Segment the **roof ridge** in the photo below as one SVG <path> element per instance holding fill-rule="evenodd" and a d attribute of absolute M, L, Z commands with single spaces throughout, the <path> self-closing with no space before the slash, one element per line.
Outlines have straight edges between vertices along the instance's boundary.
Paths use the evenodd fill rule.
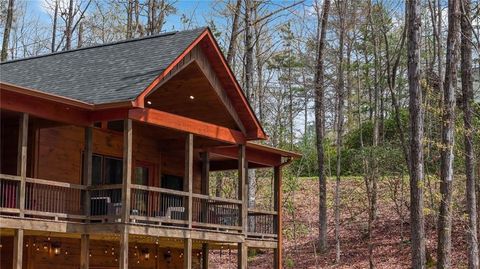
<path fill-rule="evenodd" d="M 174 31 L 166 32 L 148 36 L 141 37 L 130 39 L 121 40 L 112 42 L 89 46 L 68 50 L 55 52 L 51 53 L 23 58 L 16 59 L 10 60 L 4 62 L 0 62 L 0 66 L 1 65 L 18 62 L 28 60 L 40 58 L 68 53 L 85 50 L 102 47 L 106 47 L 114 45 L 123 44 L 138 41 L 151 39 L 155 38 L 168 36 L 180 33 L 196 31 L 202 29 L 207 29 L 207 27 L 199 27 L 197 28 L 180 31 Z"/>

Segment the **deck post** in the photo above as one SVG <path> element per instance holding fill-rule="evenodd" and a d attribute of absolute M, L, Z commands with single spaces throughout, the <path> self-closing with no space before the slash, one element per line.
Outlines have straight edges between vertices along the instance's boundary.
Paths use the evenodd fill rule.
<path fill-rule="evenodd" d="M 19 122 L 18 146 L 17 167 L 17 174 L 21 179 L 19 187 L 19 201 L 18 199 L 19 205 L 20 217 L 24 217 L 25 203 L 25 198 L 27 166 L 27 161 L 28 139 L 28 135 L 29 115 L 26 113 L 22 113 Z"/>
<path fill-rule="evenodd" d="M 185 181 L 186 179 L 185 189 L 188 193 L 188 201 L 186 211 L 188 215 L 187 219 L 188 221 L 188 228 L 191 229 L 192 227 L 192 218 L 193 214 L 192 210 L 193 206 L 193 196 L 192 198 L 193 192 L 193 134 L 189 133 L 186 138 L 185 145 Z"/>
<path fill-rule="evenodd" d="M 274 251 L 274 269 L 278 269 L 282 268 L 282 191 L 281 166 L 275 166 L 274 169 L 274 209 L 277 213 L 276 227 L 277 239 L 277 247 Z"/>
<path fill-rule="evenodd" d="M 201 156 L 202 158 L 202 165 L 201 184 L 202 194 L 207 195 L 209 195 L 209 180 L 210 164 L 209 159 L 210 155 L 208 151 L 204 151 Z"/>
<path fill-rule="evenodd" d="M 122 219 L 123 227 L 121 228 L 120 243 L 120 250 L 119 269 L 127 269 L 128 267 L 129 233 L 127 225 L 130 220 L 131 187 L 132 167 L 132 154 L 133 132 L 132 119 L 124 119 L 124 132 L 123 155 L 123 170 L 122 193 Z"/>
<path fill-rule="evenodd" d="M 83 159 L 83 184 L 87 187 L 84 193 L 84 212 L 88 219 L 90 217 L 91 203 L 90 192 L 88 189 L 91 185 L 92 181 L 92 166 L 93 144 L 93 131 L 92 127 L 85 127 L 85 135 Z M 83 234 L 82 237 L 83 239 Z"/>
<path fill-rule="evenodd" d="M 202 163 L 201 182 L 201 193 L 205 195 L 209 195 L 209 177 L 210 169 L 209 156 L 210 156 L 208 151 L 206 151 L 201 154 Z M 201 210 L 201 221 L 203 222 L 207 222 L 208 218 L 208 206 L 206 203 L 202 203 Z"/>
<path fill-rule="evenodd" d="M 88 234 L 82 234 L 81 237 L 81 244 L 80 263 L 80 269 L 89 269 L 89 247 L 90 239 Z"/>
<path fill-rule="evenodd" d="M 188 238 L 184 239 L 184 251 L 183 255 L 184 263 L 184 269 L 191 269 L 192 267 L 192 240 L 191 238 Z"/>
<path fill-rule="evenodd" d="M 23 248 L 24 234 L 24 230 L 22 229 L 15 229 L 14 233 L 13 250 L 13 269 L 22 269 L 23 257 Z"/>
<path fill-rule="evenodd" d="M 128 224 L 130 220 L 130 214 L 131 192 L 131 188 L 132 166 L 132 145 L 133 135 L 132 120 L 127 118 L 124 122 L 124 132 L 123 155 L 123 171 L 122 194 L 122 221 L 124 224 Z"/>
<path fill-rule="evenodd" d="M 240 269 L 246 269 L 248 264 L 248 249 L 246 243 L 238 243 L 238 247 L 237 254 L 238 255 L 237 262 L 237 268 Z"/>
<path fill-rule="evenodd" d="M 209 244 L 207 243 L 203 243 L 202 246 L 202 269 L 208 269 L 209 265 Z"/>
<path fill-rule="evenodd" d="M 238 175 L 239 179 L 238 192 L 238 199 L 242 201 L 241 212 L 241 224 L 243 233 L 246 235 L 248 231 L 248 199 L 247 190 L 248 186 L 246 180 L 246 176 L 248 169 L 246 161 L 246 149 L 245 145 L 239 145 L 238 168 Z"/>
<path fill-rule="evenodd" d="M 121 228 L 120 241 L 119 269 L 128 269 L 129 259 L 129 233 L 128 228 L 125 224 L 124 227 Z"/>

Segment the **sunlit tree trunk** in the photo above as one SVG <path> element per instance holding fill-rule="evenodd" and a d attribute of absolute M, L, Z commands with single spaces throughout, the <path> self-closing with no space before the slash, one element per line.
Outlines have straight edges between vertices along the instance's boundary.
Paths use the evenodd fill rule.
<path fill-rule="evenodd" d="M 6 60 L 8 55 L 9 42 L 11 29 L 12 27 L 13 16 L 14 4 L 14 0 L 9 0 L 8 3 L 7 12 L 7 16 L 5 24 L 3 38 L 1 54 L 1 59 L 0 59 L 2 62 Z"/>
<path fill-rule="evenodd" d="M 474 132 L 472 103 L 474 102 L 472 68 L 472 44 L 473 30 L 469 21 L 470 18 L 471 0 L 463 0 L 461 26 L 461 67 L 462 89 L 462 104 L 464 124 L 465 163 L 466 185 L 466 194 L 468 218 L 467 234 L 468 248 L 467 254 L 468 258 L 468 269 L 479 269 L 479 256 L 477 232 L 477 210 L 475 186 L 475 157 L 473 141 L 473 136 Z"/>
<path fill-rule="evenodd" d="M 325 0 L 323 4 L 323 9 L 322 16 L 318 19 L 321 19 L 321 27 L 318 33 L 317 59 L 315 71 L 315 120 L 316 138 L 317 155 L 318 153 L 317 161 L 319 177 L 319 247 L 322 252 L 327 251 L 327 200 L 326 179 L 324 159 L 324 151 L 323 146 L 325 122 L 324 117 L 324 54 L 326 39 L 326 32 L 328 20 L 330 4 L 330 0 Z"/>
<path fill-rule="evenodd" d="M 407 48 L 408 54 L 408 72 L 409 94 L 410 134 L 410 162 L 409 166 L 410 176 L 410 197 L 411 203 L 410 208 L 411 238 L 412 268 L 417 269 L 424 269 L 426 264 L 425 247 L 424 214 L 423 215 L 424 196 L 422 186 L 424 183 L 424 164 L 423 147 L 424 125 L 424 112 L 422 106 L 422 91 L 420 87 L 420 29 L 421 25 L 420 8 L 420 0 L 407 0 L 408 18 L 408 44 Z"/>

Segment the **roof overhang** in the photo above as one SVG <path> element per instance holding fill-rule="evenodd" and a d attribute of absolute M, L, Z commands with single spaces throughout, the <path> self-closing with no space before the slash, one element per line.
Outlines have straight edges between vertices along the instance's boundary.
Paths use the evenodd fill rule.
<path fill-rule="evenodd" d="M 186 57 L 195 47 L 200 47 L 203 52 L 209 61 L 227 95 L 246 130 L 246 136 L 248 140 L 262 140 L 268 138 L 240 86 L 222 53 L 219 46 L 210 30 L 208 28 L 192 42 L 183 53 L 178 56 L 134 101 L 134 105 L 138 107 L 145 107 L 145 99 L 151 92 L 159 88 L 165 80 L 168 80 L 182 62 L 189 61 Z"/>

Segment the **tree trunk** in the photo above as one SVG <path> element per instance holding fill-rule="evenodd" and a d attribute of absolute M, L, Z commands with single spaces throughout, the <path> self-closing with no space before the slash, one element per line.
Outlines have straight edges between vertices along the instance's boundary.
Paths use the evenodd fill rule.
<path fill-rule="evenodd" d="M 69 1 L 68 12 L 67 24 L 66 26 L 65 33 L 66 41 L 65 46 L 65 50 L 69 50 L 71 49 L 73 29 L 73 11 L 74 1 L 72 0 Z"/>
<path fill-rule="evenodd" d="M 238 34 L 239 22 L 239 17 L 241 9 L 241 4 L 242 0 L 236 0 L 236 5 L 234 10 L 232 28 L 231 32 L 229 45 L 227 53 L 227 63 L 231 66 L 236 53 L 236 42 Z"/>
<path fill-rule="evenodd" d="M 410 141 L 410 197 L 411 201 L 410 210 L 411 236 L 412 268 L 417 269 L 422 269 L 426 267 L 425 246 L 424 217 L 423 211 L 424 197 L 422 186 L 424 183 L 424 165 L 423 146 L 424 124 L 423 118 L 424 112 L 422 106 L 422 92 L 420 86 L 420 29 L 421 25 L 420 0 L 411 0 L 407 2 L 408 16 L 408 44 L 407 48 L 408 54 L 408 72 L 409 94 Z"/>
<path fill-rule="evenodd" d="M 337 75 L 337 103 L 336 112 L 337 118 L 336 123 L 336 152 L 337 156 L 336 163 L 336 174 L 335 197 L 335 230 L 336 252 L 336 264 L 340 263 L 341 252 L 340 243 L 340 191 L 341 169 L 341 152 L 342 146 L 343 124 L 343 116 L 344 90 L 344 65 L 343 61 L 344 55 L 344 43 L 346 27 L 345 21 L 347 0 L 343 0 L 336 3 L 338 11 L 340 23 L 339 44 Z"/>
<path fill-rule="evenodd" d="M 472 44 L 473 30 L 469 22 L 471 5 L 471 0 L 463 0 L 462 11 L 461 29 L 462 33 L 461 37 L 461 67 L 462 89 L 462 104 L 464 124 L 465 162 L 466 186 L 466 194 L 468 218 L 467 236 L 468 246 L 467 257 L 468 255 L 468 269 L 479 269 L 479 256 L 477 232 L 477 211 L 475 185 L 475 164 L 473 138 L 474 129 L 472 120 L 473 116 L 472 103 L 474 103 L 472 69 Z"/>
<path fill-rule="evenodd" d="M 83 45 L 83 23 L 79 23 L 78 35 L 78 39 L 77 48 L 81 48 Z"/>
<path fill-rule="evenodd" d="M 53 18 L 52 33 L 51 48 L 51 52 L 55 52 L 56 50 L 56 38 L 57 26 L 58 12 L 59 4 L 59 0 L 55 0 L 55 4 Z"/>
<path fill-rule="evenodd" d="M 2 62 L 6 61 L 8 54 L 9 42 L 10 34 L 12 26 L 13 16 L 14 4 L 14 0 L 9 0 L 8 2 L 7 15 L 6 21 L 4 29 L 3 40 L 2 44 L 1 57 L 1 62 Z"/>
<path fill-rule="evenodd" d="M 459 34 L 460 30 L 460 1 L 454 0 L 449 0 L 448 7 L 448 16 L 449 16 L 446 59 L 445 78 L 443 87 L 444 91 L 444 100 L 442 126 L 442 141 L 440 182 L 441 200 L 439 214 L 438 225 L 437 268 L 451 268 L 451 234 L 452 216 L 451 207 L 453 180 L 453 167 L 454 155 L 453 151 L 454 143 L 455 113 L 455 92 L 457 77 L 458 51 L 460 44 Z"/>
<path fill-rule="evenodd" d="M 132 27 L 133 23 L 133 0 L 128 0 L 127 7 L 127 16 L 126 35 L 126 39 L 129 39 L 133 37 L 133 31 Z"/>
<path fill-rule="evenodd" d="M 317 58 L 315 78 L 315 126 L 316 132 L 317 162 L 319 174 L 319 248 L 321 252 L 325 252 L 327 249 L 327 202 L 326 178 L 324 160 L 324 148 L 323 150 L 324 132 L 325 125 L 324 118 L 324 55 L 326 35 L 326 29 L 327 29 L 330 4 L 330 0 L 325 0 L 323 4 L 323 13 L 321 17 L 321 28 L 318 35 Z"/>
<path fill-rule="evenodd" d="M 245 91 L 247 98 L 247 100 L 251 103 L 255 102 L 252 97 L 253 85 L 253 47 L 252 42 L 252 20 L 254 5 L 251 0 L 245 0 L 245 61 Z M 250 169 L 247 174 L 248 174 L 248 200 L 249 208 L 255 208 L 256 184 L 256 174 L 254 169 Z"/>

